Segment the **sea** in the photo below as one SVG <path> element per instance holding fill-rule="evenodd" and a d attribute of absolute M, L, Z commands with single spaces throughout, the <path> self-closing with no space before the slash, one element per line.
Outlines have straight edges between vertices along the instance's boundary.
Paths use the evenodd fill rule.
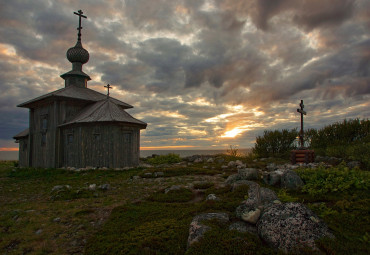
<path fill-rule="evenodd" d="M 227 149 L 221 150 L 215 150 L 211 149 L 209 150 L 141 150 L 140 153 L 140 157 L 144 158 L 149 156 L 156 155 L 166 155 L 170 153 L 178 154 L 181 157 L 185 157 L 195 155 L 208 155 L 223 154 L 227 153 Z M 0 160 L 18 160 L 18 151 L 0 151 Z M 242 155 L 246 155 L 250 153 L 251 149 L 249 148 L 246 148 L 242 149 L 238 149 L 238 153 Z"/>

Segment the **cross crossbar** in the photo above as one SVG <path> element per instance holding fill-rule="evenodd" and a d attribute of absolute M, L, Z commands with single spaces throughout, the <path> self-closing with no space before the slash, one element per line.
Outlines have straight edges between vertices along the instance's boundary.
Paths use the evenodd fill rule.
<path fill-rule="evenodd" d="M 302 99 L 300 105 L 299 103 L 300 109 L 298 107 L 297 112 L 301 114 L 301 128 L 299 137 L 300 141 L 300 145 L 303 150 L 304 146 L 304 136 L 303 119 L 303 115 L 306 115 L 307 114 L 306 111 L 303 110 L 304 106 L 303 101 Z"/>
<path fill-rule="evenodd" d="M 78 41 L 81 41 L 81 32 L 82 28 L 81 23 L 81 17 L 84 18 L 88 19 L 87 18 L 87 16 L 83 15 L 83 14 L 82 10 L 78 10 L 78 12 L 74 12 L 75 15 L 79 16 L 79 27 L 76 29 L 79 31 L 78 34 Z"/>
<path fill-rule="evenodd" d="M 107 85 L 103 87 L 107 88 L 107 95 L 109 98 L 110 92 L 108 91 L 114 87 L 110 86 L 110 84 L 107 84 Z"/>

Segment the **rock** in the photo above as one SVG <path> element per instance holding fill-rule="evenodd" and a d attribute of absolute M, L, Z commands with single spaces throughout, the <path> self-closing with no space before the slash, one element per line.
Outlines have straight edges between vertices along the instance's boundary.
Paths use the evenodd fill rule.
<path fill-rule="evenodd" d="M 164 172 L 155 172 L 154 175 L 154 177 L 163 177 L 164 176 Z"/>
<path fill-rule="evenodd" d="M 256 224 L 261 214 L 261 210 L 258 208 L 255 209 L 242 212 L 241 219 L 247 222 L 252 224 Z"/>
<path fill-rule="evenodd" d="M 225 165 L 223 165 L 222 164 L 221 169 L 227 169 L 229 167 Z"/>
<path fill-rule="evenodd" d="M 92 191 L 96 190 L 96 184 L 90 184 L 88 188 L 88 189 Z"/>
<path fill-rule="evenodd" d="M 98 187 L 98 188 L 102 190 L 109 190 L 110 188 L 110 184 L 103 184 Z"/>
<path fill-rule="evenodd" d="M 254 224 L 256 223 L 261 213 L 261 206 L 260 187 L 257 183 L 250 181 L 243 180 L 238 182 L 243 182 L 243 183 L 247 182 L 249 183 L 245 183 L 249 186 L 248 195 L 248 199 L 242 202 L 236 209 L 236 216 L 241 219 L 247 222 Z"/>
<path fill-rule="evenodd" d="M 200 158 L 195 159 L 194 162 L 195 163 L 202 163 L 203 161 L 203 159 L 199 157 Z"/>
<path fill-rule="evenodd" d="M 210 194 L 206 197 L 206 201 L 211 200 L 216 201 L 221 200 L 214 194 Z"/>
<path fill-rule="evenodd" d="M 214 163 L 214 158 L 209 158 L 207 161 L 207 163 Z"/>
<path fill-rule="evenodd" d="M 61 218 L 59 217 L 57 217 L 53 219 L 53 222 L 57 222 L 56 223 L 61 221 Z"/>
<path fill-rule="evenodd" d="M 52 188 L 52 192 L 62 190 L 70 190 L 71 188 L 71 186 L 69 185 L 57 185 Z"/>
<path fill-rule="evenodd" d="M 133 176 L 132 179 L 134 180 L 138 180 L 142 178 L 139 176 Z"/>
<path fill-rule="evenodd" d="M 260 189 L 260 194 L 261 204 L 265 206 L 269 204 L 274 203 L 274 201 L 278 200 L 278 197 L 275 192 L 270 189 L 262 187 Z"/>
<path fill-rule="evenodd" d="M 205 225 L 207 223 L 203 223 L 203 221 L 210 220 L 217 220 L 221 222 L 226 223 L 229 221 L 229 216 L 225 213 L 206 213 L 195 216 L 190 224 L 189 230 L 189 234 L 187 244 L 189 248 L 194 242 L 198 242 L 203 236 L 205 232 L 211 229 L 209 226 Z"/>
<path fill-rule="evenodd" d="M 239 175 L 241 180 L 258 180 L 258 169 L 252 168 L 245 168 L 243 169 L 239 169 L 238 171 L 238 175 Z"/>
<path fill-rule="evenodd" d="M 149 164 L 142 162 L 140 162 L 139 166 L 141 167 L 148 168 L 152 168 L 153 166 Z"/>
<path fill-rule="evenodd" d="M 268 171 L 274 171 L 276 168 L 277 170 L 276 165 L 275 163 L 270 163 L 269 165 L 268 163 L 266 167 Z"/>
<path fill-rule="evenodd" d="M 35 233 L 36 235 L 40 235 L 43 231 L 42 229 L 38 229 Z"/>
<path fill-rule="evenodd" d="M 298 203 L 287 203 L 283 204 L 275 204 L 265 209 L 258 222 L 257 223 L 257 227 L 258 233 L 261 239 L 271 246 L 280 249 L 285 252 L 299 253 L 299 247 L 303 245 L 307 246 L 317 251 L 319 251 L 315 244 L 315 240 L 319 239 L 326 236 L 333 237 L 324 222 L 317 218 L 317 216 L 310 210 L 302 204 Z"/>
<path fill-rule="evenodd" d="M 237 164 L 233 161 L 229 161 L 231 162 L 228 162 L 228 167 L 235 167 L 236 165 Z"/>
<path fill-rule="evenodd" d="M 178 190 L 182 189 L 180 188 L 182 187 L 178 185 L 174 185 L 169 188 L 165 189 L 165 194 L 166 194 L 171 191 Z"/>
<path fill-rule="evenodd" d="M 246 168 L 246 164 L 245 164 L 241 161 L 240 160 L 236 160 L 235 163 L 235 165 L 237 166 L 237 170 L 238 169 Z"/>
<path fill-rule="evenodd" d="M 271 186 L 279 186 L 281 182 L 281 177 L 283 175 L 279 173 L 281 172 L 275 171 L 273 172 L 267 172 L 263 174 L 263 179 L 265 183 Z"/>
<path fill-rule="evenodd" d="M 240 178 L 238 174 L 232 174 L 234 175 L 230 175 L 225 181 L 225 183 L 230 184 L 231 184 L 239 180 L 240 180 Z"/>
<path fill-rule="evenodd" d="M 356 168 L 356 167 L 359 168 L 361 167 L 361 163 L 358 161 L 351 161 L 347 163 L 347 167 L 351 169 Z"/>
<path fill-rule="evenodd" d="M 257 235 L 257 229 L 255 225 L 252 225 L 242 221 L 238 221 L 231 224 L 230 223 L 229 230 L 235 230 L 242 233 L 246 233 L 247 232 L 252 234 Z"/>
<path fill-rule="evenodd" d="M 297 173 L 291 170 L 286 170 L 281 177 L 281 187 L 295 190 L 301 188 L 304 184 L 300 177 L 299 177 Z"/>
<path fill-rule="evenodd" d="M 144 177 L 146 178 L 150 177 L 148 178 L 152 177 L 152 173 L 150 172 L 146 172 L 148 173 L 144 173 Z"/>

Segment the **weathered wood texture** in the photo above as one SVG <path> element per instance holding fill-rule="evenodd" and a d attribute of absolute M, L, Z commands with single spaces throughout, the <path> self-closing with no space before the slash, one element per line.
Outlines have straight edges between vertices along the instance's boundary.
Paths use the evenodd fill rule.
<path fill-rule="evenodd" d="M 63 160 L 65 168 L 71 166 L 80 168 L 89 167 L 97 167 L 120 168 L 134 166 L 138 164 L 139 160 L 139 138 L 140 128 L 129 126 L 122 124 L 111 123 L 107 124 L 102 123 L 96 124 L 90 123 L 92 124 L 75 125 L 72 127 L 65 127 L 62 131 L 62 136 L 64 148 Z"/>
<path fill-rule="evenodd" d="M 310 163 L 314 162 L 315 158 L 315 154 L 313 150 L 295 150 L 291 151 L 291 160 L 292 164 L 301 163 Z"/>
<path fill-rule="evenodd" d="M 63 167 L 100 167 L 119 168 L 138 165 L 139 161 L 140 139 L 140 130 L 145 123 L 138 121 L 138 123 L 126 123 L 117 121 L 107 122 L 102 122 L 96 121 L 87 123 L 65 124 L 72 120 L 93 102 L 82 100 L 77 100 L 56 98 L 53 100 L 42 100 L 34 103 L 30 110 L 29 129 L 29 136 L 19 140 L 20 144 L 19 158 L 21 166 L 27 166 L 48 168 Z M 23 150 L 23 144 L 27 144 L 27 148 Z"/>

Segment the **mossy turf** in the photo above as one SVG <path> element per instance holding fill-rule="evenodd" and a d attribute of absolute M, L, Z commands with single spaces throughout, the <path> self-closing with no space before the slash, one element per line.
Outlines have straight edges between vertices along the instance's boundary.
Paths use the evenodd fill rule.
<path fill-rule="evenodd" d="M 211 185 L 209 177 L 221 179 L 235 172 L 228 170 L 221 170 L 221 164 L 206 164 L 209 168 L 203 168 L 204 163 L 191 166 L 174 166 L 144 169 L 138 168 L 125 171 L 116 171 L 112 170 L 75 172 L 58 169 L 14 169 L 14 162 L 0 162 L 0 254 L 184 254 L 278 254 L 279 252 L 268 247 L 252 234 L 229 231 L 228 226 L 214 221 L 206 223 L 213 227 L 198 243 L 194 244 L 190 249 L 186 248 L 190 221 L 197 215 L 206 212 L 225 212 L 229 214 L 231 222 L 235 222 L 235 208 L 244 200 L 248 198 L 248 186 L 244 185 L 233 191 L 231 185 Z M 299 191 L 290 191 L 272 187 L 283 202 L 295 201 L 303 203 L 309 207 L 328 224 L 336 239 L 323 239 L 318 241 L 318 246 L 327 254 L 370 254 L 370 221 L 369 172 L 358 170 L 349 170 L 342 166 L 327 169 L 297 169 L 305 183 L 305 187 Z M 189 182 L 196 183 L 195 187 L 199 192 L 195 193 L 185 188 L 171 191 L 165 194 L 164 189 L 175 185 L 188 186 Z M 133 176 L 143 176 L 147 172 L 160 172 L 164 172 L 164 178 L 145 178 L 134 181 Z M 53 197 L 52 188 L 57 185 L 70 185 L 72 188 L 59 193 L 60 197 Z M 98 186 L 107 183 L 112 187 L 108 190 L 88 190 L 89 185 L 94 183 Z M 263 166 L 271 161 L 253 162 L 241 158 L 249 167 L 254 164 Z M 204 201 L 207 194 L 216 194 L 220 201 Z M 311 251 L 302 250 L 301 254 L 315 254 Z M 195 198 L 199 193 L 203 196 L 201 200 Z M 267 184 L 257 182 L 263 186 Z"/>
<path fill-rule="evenodd" d="M 237 205 L 243 200 L 245 195 L 248 190 L 248 186 L 243 186 L 233 193 L 229 187 L 220 189 L 223 200 L 228 202 L 212 201 L 205 201 L 197 203 L 185 203 L 185 201 L 179 202 L 177 196 L 183 198 L 188 196 L 188 190 L 184 189 L 174 191 L 164 194 L 160 191 L 149 198 L 150 201 L 144 201 L 137 203 L 118 207 L 114 209 L 109 219 L 98 233 L 95 234 L 88 242 L 86 248 L 86 254 L 276 254 L 274 250 L 263 246 L 260 240 L 256 237 L 252 235 L 228 230 L 227 226 L 220 225 L 216 222 L 211 222 L 212 230 L 206 234 L 202 241 L 190 249 L 186 249 L 189 227 L 193 217 L 201 213 L 210 212 L 227 212 L 231 217 L 231 221 L 235 220 L 234 211 Z M 157 201 L 153 202 L 153 197 L 157 198 Z"/>

